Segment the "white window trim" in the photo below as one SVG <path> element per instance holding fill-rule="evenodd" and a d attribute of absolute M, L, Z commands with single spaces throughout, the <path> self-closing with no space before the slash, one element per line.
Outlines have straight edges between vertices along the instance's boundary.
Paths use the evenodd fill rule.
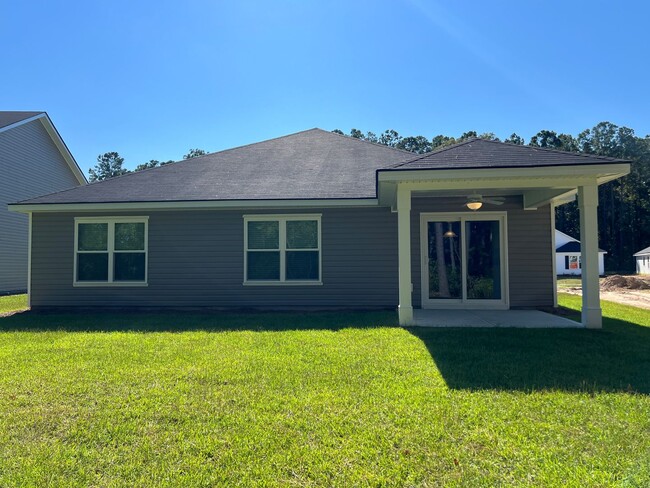
<path fill-rule="evenodd" d="M 74 220 L 74 244 L 73 287 L 137 287 L 148 286 L 148 216 L 126 216 L 124 217 L 76 217 Z M 114 229 L 116 223 L 144 223 L 144 251 L 117 251 L 120 252 L 145 252 L 145 277 L 144 281 L 113 281 L 115 244 L 114 241 Z M 77 281 L 78 246 L 78 230 L 79 224 L 89 224 L 108 224 L 107 250 L 98 252 L 108 252 L 108 281 Z"/>
<path fill-rule="evenodd" d="M 321 218 L 322 214 L 263 214 L 259 215 L 244 215 L 244 265 L 243 286 L 289 286 L 322 285 L 322 246 L 321 239 L 322 235 L 321 226 Z M 300 221 L 304 220 L 313 220 L 317 222 L 318 238 L 318 245 L 317 249 L 289 249 L 292 251 L 318 251 L 319 280 L 286 280 L 286 221 Z M 248 258 L 248 221 L 278 221 L 279 225 L 279 246 L 278 250 L 267 250 L 280 253 L 280 280 L 248 280 L 247 276 Z"/>

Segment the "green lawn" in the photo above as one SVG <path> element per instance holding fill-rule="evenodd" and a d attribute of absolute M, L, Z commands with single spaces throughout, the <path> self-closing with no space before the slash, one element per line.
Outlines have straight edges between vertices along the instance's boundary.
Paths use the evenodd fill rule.
<path fill-rule="evenodd" d="M 558 289 L 573 287 L 582 287 L 582 282 L 580 277 L 557 276 L 557 285 Z"/>
<path fill-rule="evenodd" d="M 21 313 L 0 320 L 0 486 L 482 486 L 505 485 L 556 486 L 650 486 L 650 312 L 605 302 L 605 330 L 457 329 L 405 329 L 396 327 L 393 313 L 212 315 L 206 314 L 108 314 L 74 315 Z M 562 304 L 577 310 L 580 297 L 561 295 Z"/>
<path fill-rule="evenodd" d="M 27 294 L 22 294 L 20 295 L 16 295 L 0 296 L 0 314 L 22 310 L 27 308 Z"/>

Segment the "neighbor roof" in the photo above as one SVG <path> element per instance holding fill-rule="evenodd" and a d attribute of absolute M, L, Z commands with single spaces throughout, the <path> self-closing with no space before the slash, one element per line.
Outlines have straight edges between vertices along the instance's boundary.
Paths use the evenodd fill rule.
<path fill-rule="evenodd" d="M 620 159 L 568 152 L 522 145 L 518 145 L 476 138 L 472 138 L 466 141 L 443 148 L 396 164 L 386 170 L 456 169 L 487 168 L 530 167 L 626 163 L 630 161 Z"/>
<path fill-rule="evenodd" d="M 152 169 L 136 172 L 69 190 L 21 202 L 27 204 L 146 202 L 226 200 L 319 199 L 343 199 L 376 198 L 376 186 L 375 173 L 377 169 L 412 158 L 412 153 L 318 129 L 312 129 L 290 135 L 206 155 Z"/>
<path fill-rule="evenodd" d="M 31 111 L 0 111 L 0 129 L 16 123 L 36 116 L 44 113 L 45 112 Z"/>
<path fill-rule="evenodd" d="M 650 247 L 648 247 L 634 254 L 633 256 L 639 256 L 650 255 Z"/>
<path fill-rule="evenodd" d="M 581 252 L 581 246 L 579 241 L 570 241 L 556 249 L 556 252 L 561 253 L 577 253 Z M 599 249 L 600 254 L 607 251 Z"/>

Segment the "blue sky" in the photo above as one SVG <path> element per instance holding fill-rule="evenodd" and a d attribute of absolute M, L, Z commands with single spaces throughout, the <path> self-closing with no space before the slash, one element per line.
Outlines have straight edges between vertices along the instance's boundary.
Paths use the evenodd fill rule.
<path fill-rule="evenodd" d="M 533 2 L 511 1 L 288 1 L 258 2 L 182 1 L 0 1 L 0 38 L 3 43 L 0 110 L 46 110 L 85 172 L 102 152 L 119 151 L 129 168 L 150 159 L 180 159 L 192 146 L 214 151 L 315 127 L 382 131 L 391 127 L 403 135 L 460 135 L 463 131 L 494 132 L 503 139 L 514 131 L 527 139 L 542 128 L 575 134 L 604 120 L 630 127 L 643 136 L 650 133 L 650 39 L 647 22 L 650 17 L 649 2 L 561 1 Z"/>

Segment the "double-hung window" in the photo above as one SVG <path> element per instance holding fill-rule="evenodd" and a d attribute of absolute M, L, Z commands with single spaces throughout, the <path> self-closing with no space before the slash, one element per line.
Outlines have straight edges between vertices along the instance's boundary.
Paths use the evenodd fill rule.
<path fill-rule="evenodd" d="M 252 215 L 244 217 L 245 234 L 244 239 L 245 268 L 244 280 L 245 284 L 321 284 L 321 244 L 320 215 L 286 215 L 280 216 Z"/>
<path fill-rule="evenodd" d="M 74 284 L 78 286 L 127 285 L 145 285 L 147 281 L 147 263 L 148 221 L 147 217 L 81 217 L 75 219 L 75 241 Z"/>

